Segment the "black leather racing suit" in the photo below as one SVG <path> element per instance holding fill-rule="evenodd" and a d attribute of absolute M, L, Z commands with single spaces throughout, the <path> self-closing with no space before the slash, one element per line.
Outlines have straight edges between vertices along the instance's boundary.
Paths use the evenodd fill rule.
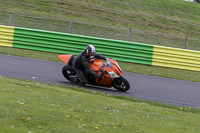
<path fill-rule="evenodd" d="M 75 70 L 79 77 L 80 82 L 83 84 L 87 84 L 88 82 L 88 78 L 87 78 L 88 76 L 93 77 L 97 77 L 98 75 L 97 73 L 91 70 L 88 63 L 89 63 L 90 59 L 90 57 L 88 56 L 86 56 L 85 52 L 81 52 L 76 58 L 73 62 L 73 66 L 75 69 Z M 101 55 L 96 53 L 94 57 L 95 58 L 99 59 L 103 59 L 106 60 L 106 57 L 105 57 Z"/>

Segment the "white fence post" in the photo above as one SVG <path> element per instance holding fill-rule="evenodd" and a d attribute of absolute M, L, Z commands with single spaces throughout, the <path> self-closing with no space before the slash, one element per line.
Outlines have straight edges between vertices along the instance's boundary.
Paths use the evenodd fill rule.
<path fill-rule="evenodd" d="M 9 26 L 13 26 L 12 25 L 13 13 L 10 13 L 9 16 Z"/>
<path fill-rule="evenodd" d="M 72 31 L 73 21 L 70 21 L 69 26 L 69 32 L 71 35 Z"/>
<path fill-rule="evenodd" d="M 130 27 L 128 30 L 128 41 L 131 41 L 131 33 L 132 29 Z"/>
<path fill-rule="evenodd" d="M 189 40 L 187 35 L 185 38 L 185 49 L 189 48 L 188 47 L 188 42 Z"/>

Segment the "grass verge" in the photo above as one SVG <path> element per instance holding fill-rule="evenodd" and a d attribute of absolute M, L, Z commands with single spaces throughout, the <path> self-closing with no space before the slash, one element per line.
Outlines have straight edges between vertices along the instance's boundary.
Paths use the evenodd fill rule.
<path fill-rule="evenodd" d="M 183 0 L 152 0 L 148 1 L 134 0 L 84 0 L 67 0 L 63 1 L 57 0 L 44 1 L 40 0 L 36 1 L 30 0 L 5 1 L 1 0 L 0 5 L 0 17 L 1 19 L 0 24 L 8 25 L 9 19 L 9 13 L 13 13 L 12 24 L 13 26 L 47 30 L 54 31 L 65 32 L 69 32 L 69 20 L 73 20 L 73 24 L 72 33 L 107 38 L 124 40 L 128 40 L 128 29 L 132 27 L 132 32 L 131 41 L 144 43 L 157 45 L 161 45 L 180 48 L 184 48 L 185 40 L 185 36 L 189 37 L 188 49 L 200 50 L 199 40 L 200 32 L 200 19 L 199 12 L 200 8 L 199 4 L 195 3 L 184 2 Z M 94 23 L 92 24 L 85 24 L 87 23 Z"/>
<path fill-rule="evenodd" d="M 190 108 L 179 108 L 170 106 L 171 108 L 161 106 L 151 103 L 143 102 L 132 98 L 126 99 L 122 97 L 118 97 L 90 91 L 74 87 L 65 87 L 57 85 L 53 85 L 24 80 L 0 77 L 0 102 L 0 106 L 1 110 L 0 115 L 0 128 L 1 132 L 9 133 L 13 132 L 17 133 L 26 132 L 35 132 L 39 133 L 52 132 L 68 132 L 72 133 L 83 132 L 105 132 L 126 133 L 130 132 L 143 133 L 147 132 L 150 133 L 170 133 L 174 132 L 189 133 L 198 133 L 200 129 L 199 118 L 199 110 L 195 110 Z"/>
<path fill-rule="evenodd" d="M 195 71 L 191 71 L 178 69 L 167 68 L 151 66 L 142 65 L 138 64 L 130 63 L 119 62 L 119 64 L 121 67 L 123 71 L 131 72 L 136 73 L 148 75 L 165 77 L 191 81 L 198 82 L 200 82 L 200 76 L 199 72 Z M 57 56 L 59 54 L 36 51 L 21 49 L 12 48 L 4 47 L 0 47 L 0 54 L 6 54 L 18 56 L 33 58 L 38 59 L 46 60 L 55 61 L 59 62 L 60 61 Z"/>

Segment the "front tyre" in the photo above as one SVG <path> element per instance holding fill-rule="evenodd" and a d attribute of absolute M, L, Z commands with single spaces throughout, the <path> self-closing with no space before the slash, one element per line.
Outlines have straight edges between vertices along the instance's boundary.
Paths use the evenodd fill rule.
<path fill-rule="evenodd" d="M 130 86 L 129 82 L 122 76 L 120 77 L 115 79 L 113 83 L 113 87 L 119 91 L 125 92 L 129 90 Z"/>
<path fill-rule="evenodd" d="M 72 67 L 67 65 L 62 68 L 62 73 L 65 78 L 71 82 L 76 83 L 78 82 L 77 78 L 76 73 Z"/>

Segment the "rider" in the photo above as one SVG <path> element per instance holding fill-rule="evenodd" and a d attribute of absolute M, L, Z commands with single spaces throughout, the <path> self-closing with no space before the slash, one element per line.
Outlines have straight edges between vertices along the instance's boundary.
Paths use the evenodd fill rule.
<path fill-rule="evenodd" d="M 100 59 L 102 59 L 107 60 L 105 59 L 107 58 L 102 55 L 96 53 L 96 50 L 94 46 L 92 45 L 88 45 L 85 50 L 86 51 L 81 52 L 74 61 L 73 64 L 73 68 L 74 66 L 75 70 L 79 77 L 80 83 L 85 84 L 89 83 L 88 82 L 88 80 L 87 76 L 97 77 L 101 77 L 101 74 L 98 74 L 90 69 L 89 64 L 88 64 L 90 60 L 95 58 Z"/>

